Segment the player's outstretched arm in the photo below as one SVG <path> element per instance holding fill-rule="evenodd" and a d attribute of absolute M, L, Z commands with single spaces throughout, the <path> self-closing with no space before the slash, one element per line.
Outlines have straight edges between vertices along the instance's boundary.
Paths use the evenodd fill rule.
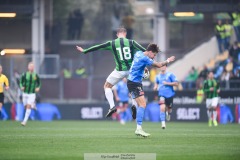
<path fill-rule="evenodd" d="M 111 41 L 108 41 L 108 42 L 96 45 L 93 46 L 86 49 L 81 48 L 83 47 L 77 46 L 76 45 L 77 50 L 85 54 L 89 52 L 91 52 L 99 50 L 111 50 Z"/>
<path fill-rule="evenodd" d="M 166 61 L 160 62 L 153 62 L 152 66 L 159 68 L 161 68 L 161 67 L 166 65 L 170 63 L 171 62 L 175 61 L 175 56 L 173 56 L 169 57 Z"/>
<path fill-rule="evenodd" d="M 169 82 L 163 81 L 164 86 L 165 85 L 174 86 L 178 86 L 179 84 L 180 83 L 176 81 L 174 82 Z"/>
<path fill-rule="evenodd" d="M 131 42 L 133 45 L 134 49 L 144 51 L 142 52 L 146 51 L 146 49 L 134 40 L 131 41 Z"/>

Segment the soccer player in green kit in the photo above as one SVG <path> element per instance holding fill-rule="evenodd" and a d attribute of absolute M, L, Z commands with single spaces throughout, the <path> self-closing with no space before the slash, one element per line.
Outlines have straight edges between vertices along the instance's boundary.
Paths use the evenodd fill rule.
<path fill-rule="evenodd" d="M 219 97 L 218 95 L 220 91 L 219 83 L 214 79 L 214 76 L 212 71 L 211 70 L 208 74 L 208 79 L 204 81 L 204 90 L 203 88 L 205 95 L 206 99 L 207 115 L 208 113 L 209 123 L 209 127 L 213 126 L 212 125 L 212 123 L 216 126 L 218 125 L 217 120 L 217 107 L 219 99 Z"/>
<path fill-rule="evenodd" d="M 24 119 L 21 124 L 23 126 L 25 126 L 31 113 L 31 109 L 34 109 L 35 106 L 36 92 L 39 92 L 41 84 L 40 79 L 37 73 L 34 72 L 34 66 L 33 62 L 30 62 L 28 65 L 28 71 L 23 73 L 20 79 L 20 85 L 21 89 L 23 92 L 22 98 L 24 107 L 26 108 L 25 116 Z"/>
<path fill-rule="evenodd" d="M 76 46 L 77 50 L 85 54 L 89 52 L 100 50 L 109 50 L 113 54 L 116 66 L 116 67 L 112 73 L 108 76 L 104 85 L 104 89 L 106 98 L 107 99 L 110 106 L 110 108 L 107 114 L 106 113 L 106 117 L 110 117 L 115 111 L 116 113 L 116 109 L 113 97 L 112 87 L 120 81 L 125 77 L 127 78 L 134 56 L 135 52 L 138 51 L 143 51 L 147 50 L 135 41 L 126 38 L 127 33 L 125 28 L 122 27 L 117 30 L 117 39 L 110 41 L 108 41 L 102 44 L 96 45 L 86 49 L 81 48 L 83 47 Z M 137 102 L 133 101 L 132 112 L 133 119 L 136 119 L 136 103 Z"/>

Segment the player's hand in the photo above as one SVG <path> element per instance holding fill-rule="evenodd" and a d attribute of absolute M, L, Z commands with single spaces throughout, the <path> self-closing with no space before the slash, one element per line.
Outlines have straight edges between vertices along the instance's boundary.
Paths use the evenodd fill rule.
<path fill-rule="evenodd" d="M 168 82 L 165 81 L 161 82 L 165 85 L 168 85 Z"/>
<path fill-rule="evenodd" d="M 171 62 L 175 61 L 175 56 L 172 56 L 167 59 L 168 62 Z"/>
<path fill-rule="evenodd" d="M 213 91 L 215 89 L 212 87 L 211 86 L 210 91 Z"/>
<path fill-rule="evenodd" d="M 5 90 L 8 90 L 9 88 L 9 86 L 7 86 L 6 85 Z"/>
<path fill-rule="evenodd" d="M 40 88 L 35 88 L 35 92 L 39 92 Z"/>
<path fill-rule="evenodd" d="M 153 89 L 155 92 L 158 88 L 158 86 L 154 86 Z"/>
<path fill-rule="evenodd" d="M 76 46 L 76 48 L 78 51 L 83 52 L 84 49 L 82 47 Z"/>
<path fill-rule="evenodd" d="M 22 87 L 21 90 L 24 91 L 25 87 Z"/>
<path fill-rule="evenodd" d="M 147 67 L 145 67 L 144 70 L 144 72 L 148 72 L 149 71 Z"/>
<path fill-rule="evenodd" d="M 218 88 L 217 93 L 220 93 L 220 89 L 219 90 Z"/>

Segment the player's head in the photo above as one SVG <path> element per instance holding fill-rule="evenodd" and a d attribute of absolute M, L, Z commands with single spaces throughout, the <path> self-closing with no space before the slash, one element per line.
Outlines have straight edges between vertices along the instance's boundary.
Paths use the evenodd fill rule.
<path fill-rule="evenodd" d="M 33 72 L 34 70 L 34 63 L 33 62 L 29 62 L 28 65 L 28 71 Z"/>
<path fill-rule="evenodd" d="M 209 79 L 213 79 L 214 77 L 213 71 L 209 71 L 208 73 L 208 77 Z"/>
<path fill-rule="evenodd" d="M 2 65 L 0 63 L 0 75 L 2 72 Z"/>
<path fill-rule="evenodd" d="M 152 59 L 154 59 L 157 53 L 160 51 L 158 46 L 157 45 L 157 44 L 150 43 L 147 48 L 146 51 L 148 52 L 148 56 Z"/>
<path fill-rule="evenodd" d="M 167 65 L 165 65 L 160 68 L 161 73 L 165 73 L 167 68 Z"/>
<path fill-rule="evenodd" d="M 126 37 L 127 33 L 126 29 L 123 27 L 119 27 L 117 30 L 117 36 L 118 38 L 122 37 Z"/>

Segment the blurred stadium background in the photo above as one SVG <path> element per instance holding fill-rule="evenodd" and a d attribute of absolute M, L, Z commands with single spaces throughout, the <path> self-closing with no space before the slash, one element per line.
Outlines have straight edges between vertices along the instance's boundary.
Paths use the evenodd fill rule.
<path fill-rule="evenodd" d="M 216 78 L 221 84 L 221 99 L 218 109 L 218 120 L 221 124 L 240 123 L 240 51 L 235 57 L 231 54 L 230 49 L 235 41 L 239 38 L 235 33 L 234 28 L 230 40 L 231 46 L 220 53 L 214 29 L 218 20 L 232 24 L 234 20 L 232 14 L 238 14 L 238 21 L 240 26 L 240 0 L 0 0 L 0 51 L 4 50 L 7 54 L 0 56 L 0 63 L 3 67 L 3 72 L 10 80 L 10 91 L 5 92 L 6 96 L 2 120 L 10 120 L 19 121 L 23 120 L 24 110 L 20 98 L 21 93 L 17 84 L 19 75 L 27 70 L 28 62 L 33 61 L 42 81 L 42 87 L 37 99 L 38 110 L 32 113 L 31 120 L 49 121 L 54 120 L 81 120 L 80 125 L 74 122 L 71 126 L 65 122 L 61 123 L 55 122 L 47 124 L 36 122 L 34 127 L 33 121 L 29 123 L 29 129 L 25 131 L 19 131 L 23 134 L 35 134 L 32 130 L 39 131 L 38 127 L 48 127 L 50 137 L 43 135 L 45 140 L 55 136 L 55 128 L 66 135 L 66 146 L 71 134 L 67 130 L 72 131 L 72 127 L 87 127 L 83 135 L 90 139 L 89 132 L 93 131 L 82 120 L 106 120 L 104 116 L 109 107 L 105 99 L 103 87 L 106 78 L 115 67 L 113 57 L 110 52 L 101 51 L 85 55 L 79 54 L 75 47 L 77 45 L 87 47 L 115 38 L 115 29 L 120 25 L 127 27 L 130 38 L 134 39 L 145 47 L 152 42 L 157 43 L 163 52 L 156 59 L 163 60 L 173 55 L 177 58 L 173 64 L 169 65 L 168 70 L 174 73 L 181 83 L 176 90 L 176 95 L 174 99 L 174 107 L 171 121 L 177 122 L 205 122 L 207 127 L 207 116 L 205 102 L 202 98 L 201 85 L 206 75 L 206 70 L 213 70 Z M 236 141 L 223 137 L 230 146 L 219 144 L 223 149 L 229 147 L 223 155 L 216 153 L 212 154 L 209 159 L 216 158 L 228 159 L 228 153 L 232 155 L 234 160 L 239 154 L 239 130 L 236 126 L 227 128 L 215 129 L 214 133 L 208 129 L 204 130 L 204 125 L 199 123 L 200 129 L 194 128 L 195 123 L 191 123 L 187 128 L 189 135 L 194 136 L 194 132 L 199 133 L 196 137 L 192 137 L 192 145 L 196 141 L 201 144 L 200 149 L 212 144 L 216 144 L 222 140 L 206 141 L 201 142 L 201 135 L 213 140 L 216 133 L 227 136 L 225 130 L 229 129 L 232 137 L 236 136 Z M 159 108 L 155 100 L 157 93 L 153 91 L 153 81 L 158 70 L 151 69 L 150 79 L 143 82 L 149 109 L 145 117 L 145 121 L 160 121 L 152 116 Z M 106 134 L 99 128 L 101 140 L 110 139 L 106 145 L 111 145 L 111 141 L 115 139 L 120 132 L 123 139 L 129 136 L 125 134 L 136 124 L 131 123 L 121 132 L 115 124 L 105 122 L 114 128 L 112 136 Z M 0 129 L 2 131 L 1 144 L 8 145 L 6 138 L 9 132 L 12 137 L 16 136 L 14 130 L 17 125 L 10 122 L 1 122 Z M 188 123 L 170 123 L 169 134 L 177 137 L 176 131 L 179 131 L 183 142 L 189 140 L 182 128 Z M 158 152 L 157 148 L 152 150 L 158 154 L 164 156 L 160 158 L 178 159 L 179 151 L 173 158 L 168 150 L 172 150 L 171 146 L 163 152 Z M 186 152 L 192 150 L 188 148 L 184 153 L 183 159 L 202 159 L 202 155 L 193 157 Z M 31 159 L 31 155 L 26 156 L 16 151 L 19 159 Z M 6 159 L 16 159 L 10 152 L 6 154 L 0 152 Z M 55 151 L 55 159 L 69 158 L 68 154 L 61 157 L 59 152 Z M 87 148 L 80 153 L 100 151 L 96 148 Z M 123 152 L 130 151 L 117 148 L 114 151 L 114 146 L 110 152 Z M 157 134 L 156 125 L 147 123 L 152 128 L 152 132 Z M 133 149 L 133 152 L 151 152 L 151 150 L 141 150 Z M 169 142 L 165 139 L 162 144 L 176 143 L 175 139 Z M 72 157 L 78 157 L 77 151 L 72 150 Z M 38 158 L 46 158 L 48 153 L 41 150 L 44 154 Z M 157 139 L 147 142 L 150 147 Z M 83 138 L 84 143 L 86 147 L 90 142 Z M 73 136 L 78 137 L 79 128 Z M 22 142 L 17 137 L 15 143 Z M 89 126 L 94 126 L 93 122 L 89 122 Z M 162 137 L 172 138 L 166 134 Z M 171 125 L 178 130 L 170 129 Z M 113 130 L 107 127 L 107 132 Z M 175 151 L 180 148 L 175 145 Z M 98 123 L 103 127 L 105 123 Z M 100 150 L 105 153 L 109 150 Z M 56 148 L 62 144 L 56 144 Z M 30 142 L 35 143 L 33 138 Z M 35 156 L 40 154 L 31 153 Z M 193 128 L 193 132 L 189 129 Z"/>
<path fill-rule="evenodd" d="M 125 0 L 121 1 L 115 0 L 92 0 L 90 4 L 87 0 L 0 0 L 0 6 L 1 15 L 0 22 L 0 49 L 18 49 L 0 57 L 0 62 L 4 69 L 4 73 L 9 77 L 11 84 L 11 91 L 6 93 L 6 103 L 4 107 L 7 115 L 4 119 L 22 120 L 22 113 L 19 108 L 21 104 L 19 98 L 19 92 L 16 82 L 20 74 L 26 70 L 28 61 L 33 61 L 36 65 L 36 70 L 40 75 L 42 82 L 41 92 L 38 96 L 38 102 L 56 106 L 60 111 L 61 119 L 104 119 L 104 115 L 108 107 L 105 98 L 103 90 L 103 84 L 107 76 L 114 69 L 114 62 L 111 53 L 102 51 L 85 55 L 79 54 L 75 48 L 76 44 L 85 47 L 115 38 L 114 30 L 121 24 L 128 28 L 129 36 L 145 46 L 151 42 L 158 43 L 163 53 L 156 58 L 161 61 L 173 54 L 178 60 L 167 68 L 177 76 L 181 84 L 177 89 L 177 95 L 173 102 L 176 104 L 175 117 L 178 121 L 178 107 L 183 107 L 186 112 L 179 111 L 180 117 L 186 117 L 182 120 L 206 121 L 206 115 L 204 103 L 201 99 L 201 93 L 197 93 L 205 77 L 206 69 L 214 71 L 216 77 L 220 82 L 222 91 L 220 95 L 223 103 L 231 108 L 232 117 L 225 122 L 239 122 L 240 85 L 239 74 L 239 56 L 232 61 L 228 49 L 219 54 L 214 28 L 218 20 L 233 22 L 232 14 L 239 11 L 239 0 L 198 0 L 194 1 L 184 0 Z M 156 93 L 152 91 L 152 84 L 157 71 L 153 69 L 149 80 L 143 82 L 148 102 L 153 101 Z M 233 31 L 230 41 L 232 45 L 237 38 Z M 198 108 L 198 111 L 194 112 L 191 119 L 190 108 Z M 204 111 L 200 113 L 200 108 Z M 67 108 L 68 112 L 64 112 Z"/>

